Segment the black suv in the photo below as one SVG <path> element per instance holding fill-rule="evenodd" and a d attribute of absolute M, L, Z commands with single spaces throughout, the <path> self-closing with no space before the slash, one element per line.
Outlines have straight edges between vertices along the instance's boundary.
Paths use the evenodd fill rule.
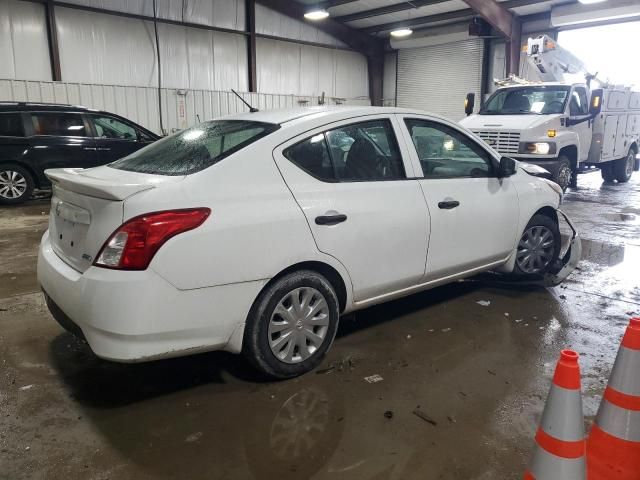
<path fill-rule="evenodd" d="M 28 200 L 34 188 L 47 188 L 50 184 L 44 173 L 45 168 L 75 167 L 86 168 L 106 164 L 128 155 L 160 138 L 148 130 L 118 115 L 85 107 L 55 104 L 0 102 L 0 204 L 13 204 Z"/>

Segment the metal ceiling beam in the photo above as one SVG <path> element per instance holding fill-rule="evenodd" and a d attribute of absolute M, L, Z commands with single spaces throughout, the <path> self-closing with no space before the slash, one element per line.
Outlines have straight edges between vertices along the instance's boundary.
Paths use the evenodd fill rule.
<path fill-rule="evenodd" d="M 287 0 L 256 0 L 261 4 L 271 9 L 279 12 L 299 21 L 302 21 L 329 34 L 345 43 L 355 50 L 368 56 L 374 55 L 378 55 L 384 46 L 384 42 L 380 39 L 373 38 L 369 35 L 359 30 L 354 29 L 330 18 L 319 21 L 309 21 L 304 18 L 304 14 L 309 11 L 311 6 L 304 5 L 295 1 Z"/>
<path fill-rule="evenodd" d="M 368 10 L 361 11 L 341 16 L 334 17 L 335 21 L 346 22 L 370 18 L 387 14 L 400 12 L 413 9 L 445 2 L 449 0 L 414 0 L 410 2 L 404 2 Z"/>
<path fill-rule="evenodd" d="M 327 9 L 358 1 L 359 0 L 328 0 L 324 1 L 321 1 L 316 4 L 311 4 L 306 7 L 311 8 Z"/>
<path fill-rule="evenodd" d="M 479 15 L 491 25 L 496 30 L 509 39 L 513 38 L 514 26 L 514 22 L 518 21 L 515 15 L 495 0 L 462 0 L 466 3 Z"/>
<path fill-rule="evenodd" d="M 460 20 L 472 16 L 477 15 L 476 10 L 469 8 L 444 13 L 413 18 L 403 21 L 392 22 L 359 29 L 359 31 L 366 33 L 374 33 L 388 31 L 399 28 L 416 26 L 452 20 Z M 500 4 L 507 9 L 533 5 L 533 4 L 548 2 L 548 0 L 508 0 Z M 573 3 L 573 0 L 570 0 L 569 3 Z"/>

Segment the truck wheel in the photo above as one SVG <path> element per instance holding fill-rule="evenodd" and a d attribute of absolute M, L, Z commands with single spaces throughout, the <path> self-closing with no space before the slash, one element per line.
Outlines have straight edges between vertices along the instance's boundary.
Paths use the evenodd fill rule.
<path fill-rule="evenodd" d="M 610 162 L 606 162 L 600 166 L 601 176 L 605 183 L 613 183 L 615 179 L 614 169 L 612 168 L 613 166 Z"/>
<path fill-rule="evenodd" d="M 571 183 L 572 179 L 572 172 L 568 158 L 564 156 L 560 156 L 558 159 L 558 168 L 555 175 L 553 179 L 562 189 L 564 193 Z"/>
<path fill-rule="evenodd" d="M 16 165 L 0 165 L 0 204 L 16 204 L 21 203 L 29 199 L 34 189 L 34 182 L 32 177 L 26 169 Z"/>
<path fill-rule="evenodd" d="M 617 160 L 612 170 L 614 174 L 616 180 L 621 183 L 625 183 L 629 181 L 632 175 L 634 169 L 636 152 L 632 147 L 628 154 L 625 158 Z"/>

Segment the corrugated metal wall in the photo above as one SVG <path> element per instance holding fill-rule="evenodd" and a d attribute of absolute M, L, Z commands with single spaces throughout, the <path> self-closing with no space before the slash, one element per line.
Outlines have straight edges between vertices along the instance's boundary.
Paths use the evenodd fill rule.
<path fill-rule="evenodd" d="M 119 114 L 155 132 L 160 133 L 158 109 L 158 92 L 156 88 L 43 81 L 0 80 L 0 98 L 20 101 L 66 103 L 104 110 Z M 184 95 L 179 95 L 177 89 L 161 89 L 162 109 L 165 129 L 168 133 L 197 123 L 198 118 L 202 121 L 230 114 L 248 111 L 247 107 L 231 92 L 225 91 L 190 90 Z M 317 105 L 318 97 L 253 93 L 243 93 L 242 96 L 254 106 L 261 109 L 275 109 Z M 346 101 L 346 105 L 369 105 L 369 99 Z"/>
<path fill-rule="evenodd" d="M 258 98 L 266 104 L 283 95 L 295 104 L 298 96 L 314 99 L 323 92 L 329 97 L 343 98 L 356 103 L 368 102 L 368 81 L 366 57 L 345 49 L 341 42 L 312 26 L 287 18 L 260 5 L 256 6 L 256 28 L 259 33 L 328 45 L 320 47 L 262 38 L 257 40 L 258 91 L 264 94 Z M 96 87 L 97 91 L 113 91 L 116 98 L 121 92 L 117 86 L 128 87 L 126 91 L 142 92 L 158 85 L 158 69 L 153 22 L 56 6 L 57 30 L 63 81 L 67 83 L 60 87 L 61 91 Z M 159 46 L 163 96 L 173 89 L 188 90 L 187 98 L 196 97 L 199 90 L 212 95 L 233 89 L 240 91 L 248 91 L 247 38 L 241 33 L 231 33 L 158 23 Z M 16 0 L 0 0 L 0 79 L 51 81 L 44 5 Z M 157 12 L 159 18 L 243 31 L 245 27 L 245 0 L 157 0 Z M 153 17 L 153 2 L 146 0 L 68 0 L 68 3 Z M 24 98 L 6 96 L 22 89 L 5 87 L 0 92 L 0 100 L 20 100 Z M 137 103 L 151 95 L 151 90 L 143 94 L 136 93 Z M 84 104 L 98 108 L 107 108 L 83 99 Z M 58 88 L 52 85 L 43 87 L 46 92 Z M 157 131 L 154 124 L 140 120 L 144 124 Z M 285 105 L 276 100 L 275 105 Z M 30 91 L 36 87 L 24 87 Z"/>
<path fill-rule="evenodd" d="M 442 115 L 456 121 L 464 117 L 463 101 L 468 92 L 480 93 L 482 78 L 483 41 L 475 39 L 425 47 L 400 49 L 398 53 L 398 79 L 397 92 L 398 106 L 416 108 Z"/>

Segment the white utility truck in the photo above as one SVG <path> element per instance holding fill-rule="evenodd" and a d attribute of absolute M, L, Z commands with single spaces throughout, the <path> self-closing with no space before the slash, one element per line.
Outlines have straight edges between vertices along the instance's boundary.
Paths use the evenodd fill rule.
<path fill-rule="evenodd" d="M 465 111 L 468 116 L 460 122 L 501 154 L 543 167 L 551 173 L 552 177 L 564 190 L 569 186 L 575 186 L 578 173 L 596 167 L 601 170 L 602 178 L 607 182 L 627 182 L 640 165 L 636 157 L 639 151 L 640 123 L 640 92 L 634 92 L 628 87 L 612 85 L 600 81 L 593 75 L 588 74 L 582 62 L 547 35 L 529 39 L 526 50 L 527 60 L 541 81 L 524 80 L 513 76 L 508 79 L 496 82 L 499 88 L 484 102 L 478 114 L 472 115 L 475 95 L 470 92 L 465 103 Z M 585 82 L 581 83 L 566 83 L 565 77 L 584 73 Z M 592 88 L 596 82 L 599 88 Z"/>

